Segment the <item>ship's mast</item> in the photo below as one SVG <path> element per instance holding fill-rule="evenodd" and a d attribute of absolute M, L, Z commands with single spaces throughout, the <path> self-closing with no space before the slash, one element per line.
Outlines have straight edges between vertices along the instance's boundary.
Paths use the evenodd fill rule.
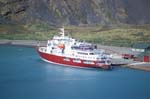
<path fill-rule="evenodd" d="M 62 31 L 60 33 L 64 39 L 65 35 L 64 27 L 63 27 L 59 29 Z"/>

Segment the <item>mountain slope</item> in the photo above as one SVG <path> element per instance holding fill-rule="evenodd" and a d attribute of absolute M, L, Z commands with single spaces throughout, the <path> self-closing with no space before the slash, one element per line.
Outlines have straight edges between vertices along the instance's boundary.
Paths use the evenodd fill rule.
<path fill-rule="evenodd" d="M 122 24 L 149 24 L 150 22 L 150 12 L 149 14 L 150 8 L 150 1 L 148 0 L 0 0 L 0 23 L 4 23 L 5 21 L 4 20 L 21 23 L 27 23 L 44 22 L 49 23 L 55 25 L 69 24 L 76 25 L 80 25 L 84 24 L 93 25 L 99 24 L 103 25 Z"/>

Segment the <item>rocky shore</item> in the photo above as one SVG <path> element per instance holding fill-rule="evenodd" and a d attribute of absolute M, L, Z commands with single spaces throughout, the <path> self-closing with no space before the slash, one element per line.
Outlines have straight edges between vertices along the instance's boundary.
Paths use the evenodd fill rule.
<path fill-rule="evenodd" d="M 119 66 L 129 68 L 141 70 L 148 71 L 150 71 L 150 63 L 140 62 L 134 61 L 130 59 L 114 58 L 116 59 L 112 59 L 112 63 L 113 65 L 111 66 Z M 11 45 L 20 46 L 35 47 L 40 46 L 44 46 L 46 45 L 46 41 L 42 41 L 30 40 L 0 40 L 0 45 Z M 114 54 L 115 51 L 117 54 L 121 54 L 119 52 L 120 49 L 124 49 L 120 51 L 126 50 L 127 52 L 127 50 L 130 51 L 130 49 L 128 48 L 114 47 L 110 46 L 112 47 L 108 46 L 98 45 L 98 48 L 102 48 L 104 49 L 111 54 Z"/>

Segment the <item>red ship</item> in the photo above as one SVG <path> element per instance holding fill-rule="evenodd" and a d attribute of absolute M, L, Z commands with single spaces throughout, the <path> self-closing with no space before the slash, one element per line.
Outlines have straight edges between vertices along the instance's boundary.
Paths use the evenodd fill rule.
<path fill-rule="evenodd" d="M 67 66 L 85 67 L 98 68 L 109 69 L 111 64 L 109 55 L 105 53 L 105 50 L 99 49 L 98 49 L 91 44 L 86 42 L 81 42 L 68 36 L 65 36 L 64 28 L 60 28 L 61 31 L 58 36 L 54 36 L 52 40 L 48 40 L 47 42 L 47 46 L 43 47 L 38 47 L 38 52 L 41 57 L 44 61 L 49 62 L 55 64 L 57 64 Z"/>

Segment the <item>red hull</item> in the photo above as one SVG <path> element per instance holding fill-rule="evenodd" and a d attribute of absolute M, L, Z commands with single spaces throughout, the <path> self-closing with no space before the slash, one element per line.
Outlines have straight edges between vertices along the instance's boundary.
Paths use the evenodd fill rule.
<path fill-rule="evenodd" d="M 38 50 L 39 53 L 42 58 L 47 61 L 52 63 L 64 65 L 71 66 L 81 67 L 85 67 L 98 68 L 109 69 L 110 66 L 109 65 L 101 64 L 97 64 L 97 63 L 95 60 L 93 64 L 88 64 L 84 63 L 84 59 L 83 61 L 82 59 L 80 63 L 76 62 L 73 61 L 76 59 L 72 58 L 69 58 L 63 56 L 58 56 L 53 54 L 49 54 L 42 52 L 41 52 Z M 68 59 L 66 60 L 65 61 L 66 58 Z"/>

